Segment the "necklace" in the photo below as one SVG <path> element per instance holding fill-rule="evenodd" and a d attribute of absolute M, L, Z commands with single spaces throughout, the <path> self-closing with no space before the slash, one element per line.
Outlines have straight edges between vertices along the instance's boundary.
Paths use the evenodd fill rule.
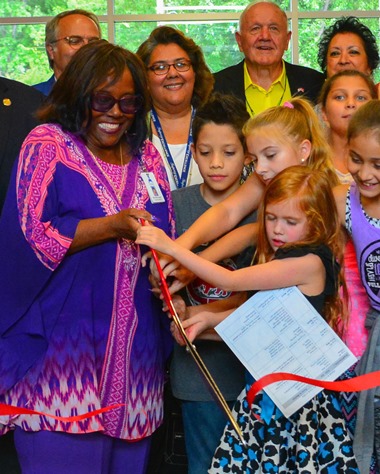
<path fill-rule="evenodd" d="M 122 204 L 123 196 L 123 192 L 125 187 L 125 183 L 127 167 L 124 163 L 123 158 L 122 143 L 120 142 L 119 150 L 120 156 L 121 177 L 119 179 L 119 173 L 115 173 L 116 166 L 110 163 L 106 162 L 95 156 L 91 150 L 87 147 L 98 169 L 99 169 L 109 185 L 112 189 L 119 203 Z M 116 184 L 117 181 L 119 181 L 118 186 Z"/>

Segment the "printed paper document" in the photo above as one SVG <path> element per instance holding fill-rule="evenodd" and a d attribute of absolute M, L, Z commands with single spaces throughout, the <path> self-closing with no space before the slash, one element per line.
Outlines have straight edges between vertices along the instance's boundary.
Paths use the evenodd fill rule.
<path fill-rule="evenodd" d="M 289 288 L 258 292 L 253 296 L 215 328 L 218 333 L 256 380 L 267 374 L 278 372 L 287 372 L 321 380 L 334 381 L 358 360 L 348 348 L 296 287 Z M 264 389 L 273 401 L 286 417 L 290 416 L 304 405 L 322 389 L 311 385 L 290 381 L 285 381 L 269 385 Z"/>

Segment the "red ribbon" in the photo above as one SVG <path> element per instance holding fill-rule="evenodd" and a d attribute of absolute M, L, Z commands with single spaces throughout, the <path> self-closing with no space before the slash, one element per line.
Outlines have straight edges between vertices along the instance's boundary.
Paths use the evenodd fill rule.
<path fill-rule="evenodd" d="M 87 419 L 92 417 L 109 411 L 120 407 L 126 404 L 117 404 L 92 411 L 81 415 L 64 417 L 54 415 L 25 408 L 0 403 L 0 416 L 8 415 L 12 416 L 27 415 L 37 415 L 46 416 L 62 422 L 75 422 Z"/>
<path fill-rule="evenodd" d="M 261 378 L 252 384 L 247 394 L 247 400 L 250 406 L 252 404 L 255 397 L 260 390 L 273 383 L 288 380 L 300 382 L 334 391 L 357 392 L 374 388 L 380 385 L 380 371 L 376 371 L 349 379 L 338 381 L 324 381 L 305 377 L 294 374 L 284 372 L 280 372 L 266 375 Z"/>

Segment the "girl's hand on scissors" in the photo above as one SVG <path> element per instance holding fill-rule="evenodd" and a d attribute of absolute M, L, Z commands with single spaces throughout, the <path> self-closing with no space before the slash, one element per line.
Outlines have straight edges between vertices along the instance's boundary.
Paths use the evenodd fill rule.
<path fill-rule="evenodd" d="M 209 329 L 210 329 L 209 322 L 206 317 L 204 313 L 198 313 L 198 314 L 185 320 L 182 324 L 188 338 L 192 343 L 196 339 L 203 333 Z"/>
<path fill-rule="evenodd" d="M 213 331 L 214 323 L 213 319 L 208 318 L 208 313 L 204 311 L 199 312 L 198 306 L 185 306 L 185 303 L 181 297 L 181 301 L 177 300 L 175 304 L 176 310 L 181 321 L 187 337 L 192 342 L 199 337 L 207 339 L 215 340 L 215 332 Z M 184 346 L 185 342 L 181 334 L 174 321 L 171 324 L 171 332 L 176 341 L 179 345 Z M 206 334 L 208 331 L 210 334 Z M 219 336 L 217 339 L 220 340 Z M 175 296 L 174 298 L 179 298 Z"/>
<path fill-rule="evenodd" d="M 137 232 L 137 237 L 135 243 L 142 245 L 146 245 L 151 248 L 161 252 L 169 254 L 173 244 L 173 240 L 168 236 L 167 236 L 163 230 L 152 225 L 145 223 L 145 225 L 140 226 Z"/>

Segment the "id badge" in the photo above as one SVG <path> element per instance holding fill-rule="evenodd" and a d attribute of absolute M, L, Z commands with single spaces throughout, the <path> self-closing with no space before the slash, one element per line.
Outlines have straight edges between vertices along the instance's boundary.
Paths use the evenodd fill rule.
<path fill-rule="evenodd" d="M 157 182 L 155 175 L 151 172 L 143 172 L 142 174 L 142 178 L 146 187 L 152 204 L 157 203 L 161 203 L 165 202 L 165 200 L 161 190 Z"/>

